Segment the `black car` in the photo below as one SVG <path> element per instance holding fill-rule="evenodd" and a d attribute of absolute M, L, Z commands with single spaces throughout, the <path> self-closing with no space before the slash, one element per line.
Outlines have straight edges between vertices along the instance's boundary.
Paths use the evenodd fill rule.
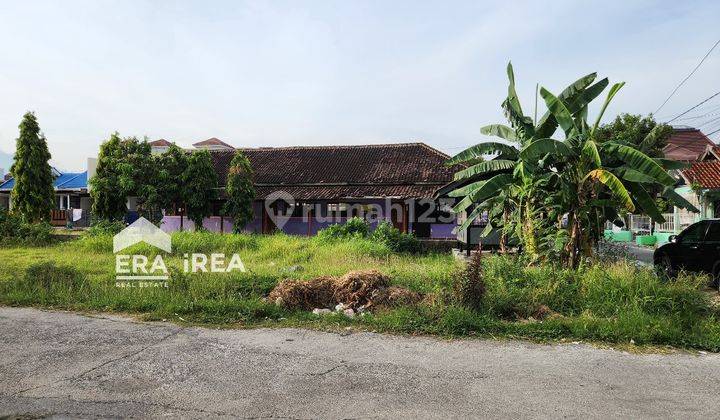
<path fill-rule="evenodd" d="M 720 219 L 708 219 L 693 224 L 675 236 L 670 236 L 670 242 L 657 248 L 654 253 L 654 264 L 660 270 L 671 277 L 675 275 L 679 269 L 695 272 L 703 272 L 712 275 L 714 286 L 718 288 L 718 282 L 720 278 Z"/>

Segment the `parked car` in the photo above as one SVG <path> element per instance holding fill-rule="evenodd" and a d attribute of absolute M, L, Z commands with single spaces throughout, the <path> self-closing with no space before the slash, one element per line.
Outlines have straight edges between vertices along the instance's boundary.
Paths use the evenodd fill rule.
<path fill-rule="evenodd" d="M 673 278 L 680 268 L 687 271 L 707 273 L 711 275 L 716 288 L 720 279 L 720 219 L 709 219 L 692 224 L 677 235 L 670 236 L 670 242 L 657 248 L 654 253 L 654 263 L 658 270 Z"/>

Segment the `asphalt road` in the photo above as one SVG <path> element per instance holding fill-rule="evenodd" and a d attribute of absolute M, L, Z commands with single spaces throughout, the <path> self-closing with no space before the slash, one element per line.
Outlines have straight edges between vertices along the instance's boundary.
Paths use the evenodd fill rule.
<path fill-rule="evenodd" d="M 0 307 L 0 416 L 108 417 L 243 417 L 248 418 L 483 417 L 669 417 L 716 418 L 720 409 L 720 354 L 636 355 L 582 345 L 539 345 L 513 341 L 460 340 L 446 341 L 429 338 L 395 337 L 369 333 L 335 334 L 292 329 L 220 330 L 181 327 L 165 323 L 143 323 L 117 316 L 86 316 L 68 313 Z"/>

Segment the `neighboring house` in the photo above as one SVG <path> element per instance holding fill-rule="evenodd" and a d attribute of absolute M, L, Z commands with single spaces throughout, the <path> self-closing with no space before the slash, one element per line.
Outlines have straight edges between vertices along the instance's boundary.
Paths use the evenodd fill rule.
<path fill-rule="evenodd" d="M 403 232 L 411 232 L 421 238 L 454 239 L 453 229 L 457 223 L 445 201 L 434 199 L 437 191 L 452 181 L 455 169 L 446 167 L 447 155 L 423 143 L 405 143 L 355 146 L 320 146 L 264 148 L 240 148 L 249 159 L 254 172 L 254 181 L 257 195 L 254 205 L 255 219 L 243 229 L 250 232 L 269 233 L 279 228 L 287 234 L 314 235 L 319 230 L 335 223 L 343 223 L 351 217 L 370 214 L 372 208 L 382 208 L 382 218 L 390 221 Z M 221 189 L 220 199 L 213 203 L 214 215 L 203 223 L 206 228 L 217 231 L 228 231 L 232 229 L 229 218 L 219 217 L 223 202 L 224 186 L 235 149 L 215 138 L 194 145 L 201 148 L 207 147 L 210 151 Z M 277 226 L 265 205 L 265 198 L 281 195 L 291 196 L 294 205 L 288 206 L 283 199 L 275 202 L 291 217 L 281 226 Z M 171 232 L 180 228 L 180 217 L 169 211 L 163 220 L 162 229 Z M 186 229 L 191 228 L 191 223 L 185 217 L 182 224 Z"/>
<path fill-rule="evenodd" d="M 192 145 L 197 149 L 213 151 L 220 150 L 232 150 L 236 149 L 232 146 L 214 137 L 194 144 Z"/>
<path fill-rule="evenodd" d="M 151 147 L 151 153 L 156 154 L 161 154 L 167 151 L 172 144 L 172 143 L 164 139 L 159 139 L 148 143 Z"/>
<path fill-rule="evenodd" d="M 706 154 L 703 155 L 701 161 L 693 162 L 689 168 L 679 172 L 683 179 L 686 189 L 692 192 L 695 197 L 695 201 L 699 204 L 697 206 L 700 210 L 699 219 L 712 218 L 720 216 L 720 160 L 718 157 L 717 146 L 709 146 Z"/>
<path fill-rule="evenodd" d="M 88 226 L 90 219 L 90 199 L 88 187 L 88 171 L 80 172 L 61 172 L 52 167 L 53 174 L 55 178 L 53 184 L 55 191 L 55 207 L 51 213 L 51 224 L 58 226 L 65 226 L 68 221 L 72 221 L 74 226 Z M 15 179 L 11 177 L 0 184 L 0 207 L 7 209 L 12 209 L 12 202 L 11 193 L 15 183 Z"/>
<path fill-rule="evenodd" d="M 664 151 L 665 158 L 683 162 L 691 165 L 686 169 L 674 171 L 675 177 L 678 181 L 676 185 L 675 192 L 682 196 L 700 210 L 698 214 L 674 206 L 672 213 L 663 214 L 667 222 L 661 224 L 657 223 L 653 226 L 649 217 L 642 215 L 632 215 L 628 217 L 630 230 L 637 234 L 650 231 L 652 227 L 661 243 L 666 240 L 669 235 L 678 233 L 691 224 L 699 220 L 710 218 L 720 215 L 720 148 L 702 132 L 698 129 L 690 127 L 675 127 L 673 133 L 667 141 Z"/>
<path fill-rule="evenodd" d="M 668 138 L 667 143 L 663 150 L 665 157 L 674 161 L 692 162 L 700 160 L 705 154 L 709 146 L 715 146 L 715 144 L 703 133 L 698 129 L 690 127 L 675 127 L 672 135 Z"/>

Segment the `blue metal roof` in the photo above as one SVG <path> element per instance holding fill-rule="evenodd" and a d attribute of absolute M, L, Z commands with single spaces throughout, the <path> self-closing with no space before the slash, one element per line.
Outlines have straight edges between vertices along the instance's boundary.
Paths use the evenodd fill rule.
<path fill-rule="evenodd" d="M 54 179 L 54 186 L 55 190 L 70 190 L 87 189 L 87 171 L 83 172 L 77 173 L 61 173 Z M 12 178 L 0 184 L 0 191 L 9 191 L 13 189 L 15 182 L 13 178 Z"/>

